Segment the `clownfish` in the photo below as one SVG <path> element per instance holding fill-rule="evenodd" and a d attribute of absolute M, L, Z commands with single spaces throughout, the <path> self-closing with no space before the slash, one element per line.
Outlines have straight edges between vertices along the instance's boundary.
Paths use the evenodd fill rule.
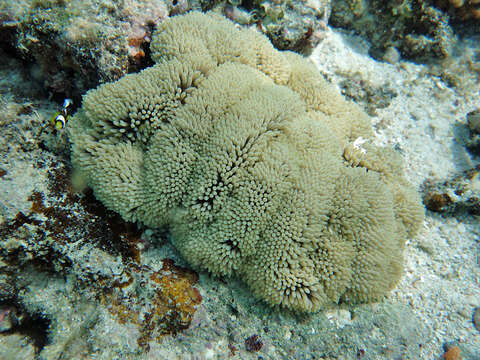
<path fill-rule="evenodd" d="M 53 127 L 58 131 L 62 130 L 66 127 L 70 114 L 70 109 L 69 109 L 73 103 L 74 102 L 70 99 L 65 99 L 61 110 L 55 113 L 52 117 L 50 122 L 52 126 Z"/>

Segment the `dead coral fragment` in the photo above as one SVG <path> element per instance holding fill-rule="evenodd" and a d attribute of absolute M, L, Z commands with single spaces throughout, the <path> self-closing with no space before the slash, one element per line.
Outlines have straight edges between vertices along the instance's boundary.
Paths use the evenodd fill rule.
<path fill-rule="evenodd" d="M 403 57 L 415 59 L 417 61 L 425 61 L 433 57 L 443 58 L 448 57 L 453 49 L 452 45 L 455 40 L 453 33 L 448 21 L 448 15 L 441 10 L 433 6 L 432 2 L 428 1 L 399 0 L 395 1 L 372 0 L 368 1 L 348 0 L 337 0 L 332 2 L 332 14 L 330 21 L 333 26 L 356 30 L 359 34 L 368 38 L 371 44 L 370 53 L 373 57 L 380 59 L 384 57 L 386 51 L 392 47 L 398 49 Z"/>
<path fill-rule="evenodd" d="M 449 195 L 445 193 L 429 193 L 425 195 L 424 199 L 424 203 L 427 209 L 428 209 L 435 212 L 441 212 L 446 210 L 447 206 L 450 206 L 453 202 Z"/>
<path fill-rule="evenodd" d="M 314 311 L 337 301 L 362 302 L 380 299 L 396 284 L 402 272 L 402 252 L 405 238 L 416 233 L 424 216 L 417 193 L 404 178 L 402 159 L 392 150 L 373 146 L 370 119 L 360 108 L 341 97 L 319 74 L 315 66 L 295 53 L 276 51 L 265 37 L 251 30 L 239 30 L 223 17 L 193 13 L 172 18 L 159 25 L 151 43 L 152 57 L 157 64 L 138 74 L 129 75 L 117 82 L 103 85 L 85 95 L 83 107 L 71 121 L 72 160 L 76 169 L 83 174 L 99 200 L 129 221 L 138 221 L 152 227 L 169 227 L 176 247 L 192 266 L 220 275 L 241 277 L 257 296 L 271 304 L 301 311 Z"/>
<path fill-rule="evenodd" d="M 461 351 L 459 347 L 457 346 L 452 346 L 443 354 L 443 358 L 446 360 L 460 360 L 461 358 Z"/>
<path fill-rule="evenodd" d="M 448 9 L 453 16 L 455 18 L 462 21 L 471 20 L 480 20 L 480 0 L 436 0 L 436 5 L 442 8 Z"/>
<path fill-rule="evenodd" d="M 452 178 L 442 182 L 436 182 L 432 180 L 426 180 L 423 185 L 423 201 L 425 205 L 429 210 L 451 216 L 457 216 L 466 213 L 473 215 L 480 215 L 480 194 L 478 190 L 479 186 L 479 182 L 480 164 L 476 167 L 457 175 Z"/>

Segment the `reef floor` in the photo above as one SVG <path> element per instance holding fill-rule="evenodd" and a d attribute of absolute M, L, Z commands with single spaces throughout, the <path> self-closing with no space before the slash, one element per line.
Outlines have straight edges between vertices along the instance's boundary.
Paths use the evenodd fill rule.
<path fill-rule="evenodd" d="M 68 148 L 65 135 L 48 129 L 39 135 L 40 130 L 62 105 L 47 98 L 42 89 L 22 68 L 22 63 L 2 53 L 0 77 L 0 359 L 378 359 L 441 359 L 446 351 L 460 351 L 464 360 L 480 359 L 480 216 L 478 212 L 480 192 L 480 159 L 471 149 L 471 132 L 467 116 L 480 107 L 480 38 L 460 41 L 455 55 L 441 63 L 425 65 L 399 60 L 388 63 L 376 61 L 368 55 L 368 43 L 347 32 L 327 28 L 320 43 L 310 57 L 320 70 L 344 95 L 361 104 L 372 117 L 378 144 L 393 146 L 405 156 L 407 177 L 430 201 L 422 231 L 405 247 L 405 274 L 395 290 L 383 302 L 356 306 L 343 305 L 314 314 L 301 316 L 270 307 L 251 297 L 245 286 L 235 279 L 222 279 L 191 271 L 170 243 L 167 233 L 126 224 L 96 201 L 90 193 L 76 193 L 71 182 Z"/>

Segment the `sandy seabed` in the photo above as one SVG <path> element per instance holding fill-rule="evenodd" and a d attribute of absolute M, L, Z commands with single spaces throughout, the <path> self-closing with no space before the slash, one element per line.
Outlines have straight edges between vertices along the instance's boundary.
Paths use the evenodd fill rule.
<path fill-rule="evenodd" d="M 479 159 L 473 157 L 464 147 L 468 134 L 465 130 L 466 114 L 480 107 L 480 86 L 477 73 L 460 71 L 458 75 L 465 87 L 459 91 L 448 87 L 440 78 L 429 73 L 426 66 L 407 62 L 388 64 L 375 61 L 367 53 L 367 45 L 357 38 L 335 32 L 330 32 L 311 57 L 322 73 L 329 77 L 334 83 L 340 84 L 347 77 L 359 79 L 373 87 L 393 89 L 397 94 L 388 107 L 376 110 L 377 115 L 373 117 L 377 144 L 393 146 L 401 151 L 406 161 L 407 178 L 418 187 L 427 179 L 446 180 L 459 173 L 473 168 L 479 164 Z M 417 316 L 431 331 L 431 338 L 424 344 L 418 358 L 429 359 L 438 358 L 442 344 L 454 341 L 471 345 L 473 359 L 480 359 L 480 333 L 472 323 L 472 310 L 480 305 L 480 220 L 472 216 L 446 217 L 427 211 L 423 228 L 415 239 L 408 241 L 405 252 L 405 275 L 391 296 L 392 300 L 408 304 Z M 467 54 L 471 51 L 468 43 L 463 43 L 460 53 Z M 472 186 L 478 195 L 480 189 L 480 181 L 477 176 L 476 183 Z"/>

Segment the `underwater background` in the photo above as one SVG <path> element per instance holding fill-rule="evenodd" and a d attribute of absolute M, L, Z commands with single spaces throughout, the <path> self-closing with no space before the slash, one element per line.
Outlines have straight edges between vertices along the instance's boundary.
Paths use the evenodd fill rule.
<path fill-rule="evenodd" d="M 480 62 L 480 1 L 476 0 L 338 0 L 274 1 L 105 0 L 0 1 L 0 359 L 480 359 Z M 312 314 L 301 314 L 268 305 L 253 296 L 241 279 L 214 276 L 191 267 L 173 246 L 170 232 L 124 221 L 119 215 L 105 207 L 72 171 L 68 133 L 69 118 L 82 107 L 82 96 L 89 90 L 152 66 L 150 43 L 158 25 L 169 18 L 193 11 L 220 13 L 240 26 L 266 35 L 276 49 L 294 51 L 311 60 L 326 79 L 347 99 L 356 103 L 372 118 L 375 145 L 393 147 L 405 160 L 405 176 L 419 192 L 425 207 L 425 219 L 417 236 L 406 243 L 404 251 L 404 274 L 396 287 L 380 302 L 354 305 L 342 303 Z"/>

